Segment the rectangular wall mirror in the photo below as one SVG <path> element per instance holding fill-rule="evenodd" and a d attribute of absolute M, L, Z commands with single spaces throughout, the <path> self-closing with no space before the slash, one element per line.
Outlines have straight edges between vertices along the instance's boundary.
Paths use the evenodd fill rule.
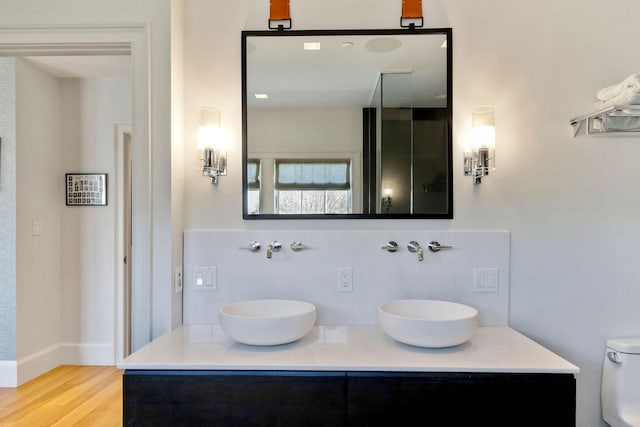
<path fill-rule="evenodd" d="M 243 171 L 243 219 L 403 218 L 448 219 L 453 218 L 452 159 L 452 73 L 451 28 L 439 29 L 270 31 L 246 31 L 242 33 Z"/>

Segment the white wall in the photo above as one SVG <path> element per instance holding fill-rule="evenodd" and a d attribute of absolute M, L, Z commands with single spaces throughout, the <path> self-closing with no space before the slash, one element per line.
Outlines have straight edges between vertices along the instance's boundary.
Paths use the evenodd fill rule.
<path fill-rule="evenodd" d="M 115 197 L 114 185 L 109 185 L 108 198 L 109 204 L 105 207 L 65 207 L 64 172 L 106 172 L 113 182 L 115 169 L 115 138 L 114 123 L 130 122 L 131 116 L 131 87 L 129 79 L 57 79 L 24 59 L 16 58 L 17 92 L 17 258 L 17 343 L 18 383 L 22 383 L 60 364 L 114 364 L 115 314 Z M 33 233 L 34 222 L 42 223 L 42 234 Z"/>
<path fill-rule="evenodd" d="M 17 343 L 16 355 L 19 364 L 42 363 L 46 366 L 55 363 L 56 346 L 60 343 L 62 330 L 61 267 L 62 255 L 61 251 L 63 238 L 61 218 L 64 190 L 64 181 L 61 164 L 62 152 L 61 126 L 62 118 L 61 108 L 62 104 L 60 81 L 27 61 L 16 58 L 16 124 L 17 146 L 16 262 L 17 276 L 16 287 L 17 325 L 16 329 Z M 19 365 L 18 378 L 20 383 L 31 378 L 33 374 L 30 368 L 22 369 Z M 32 361 L 32 356 L 40 353 L 44 361 Z M 34 222 L 41 222 L 42 228 L 40 235 L 36 230 Z"/>
<path fill-rule="evenodd" d="M 248 113 L 250 125 L 248 129 L 248 134 L 251 141 L 251 150 L 260 153 L 315 152 L 362 152 L 362 108 L 350 107 L 330 108 L 319 108 L 289 109 L 260 108 L 250 109 Z M 304 150 L 300 150 L 300 141 L 305 141 Z"/>
<path fill-rule="evenodd" d="M 215 187 L 196 172 L 186 174 L 185 225 L 187 229 L 245 230 L 252 231 L 279 230 L 368 230 L 372 229 L 477 230 L 506 229 L 511 231 L 510 324 L 579 366 L 577 404 L 579 426 L 601 426 L 599 395 L 603 346 L 607 336 L 640 335 L 640 313 L 635 305 L 640 298 L 640 268 L 634 257 L 640 250 L 640 199 L 634 189 L 640 148 L 638 137 L 622 138 L 607 137 L 574 139 L 567 119 L 591 110 L 597 90 L 640 70 L 640 59 L 633 54 L 637 38 L 635 29 L 640 3 L 633 0 L 620 0 L 609 8 L 594 0 L 522 2 L 455 0 L 423 0 L 426 27 L 453 27 L 454 141 L 454 221 L 243 221 L 241 217 L 241 131 L 240 30 L 245 29 L 267 29 L 268 2 L 249 0 L 234 2 L 191 0 L 185 6 L 185 170 L 199 169 L 194 137 L 198 118 L 197 105 L 214 104 L 223 109 L 223 124 L 234 136 L 235 143 L 229 150 L 229 174 Z M 293 29 L 397 28 L 401 2 L 393 0 L 344 2 L 333 0 L 320 2 L 292 2 Z M 473 107 L 489 103 L 496 107 L 497 143 L 497 170 L 478 187 L 462 174 L 461 151 Z"/>
<path fill-rule="evenodd" d="M 62 341 L 67 349 L 67 362 L 95 364 L 101 361 L 106 364 L 114 364 L 115 314 L 116 217 L 115 182 L 115 123 L 126 123 L 131 121 L 131 83 L 129 79 L 98 78 L 94 79 L 61 79 L 62 95 L 62 172 L 108 173 L 108 205 L 104 207 L 74 207 L 62 206 L 62 324 Z M 82 356 L 90 349 L 94 357 Z"/>

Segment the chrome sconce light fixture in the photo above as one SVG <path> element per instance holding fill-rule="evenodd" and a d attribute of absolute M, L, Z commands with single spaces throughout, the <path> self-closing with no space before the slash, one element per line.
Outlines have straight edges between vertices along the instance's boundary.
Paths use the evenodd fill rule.
<path fill-rule="evenodd" d="M 489 172 L 495 170 L 495 131 L 494 108 L 490 106 L 481 106 L 472 110 L 472 126 L 469 144 L 464 150 L 464 174 L 474 177 L 474 184 L 480 184 L 483 177 L 487 176 Z"/>
<path fill-rule="evenodd" d="M 202 170 L 202 175 L 210 178 L 212 184 L 218 184 L 218 176 L 227 176 L 227 152 L 222 150 L 225 147 L 228 137 L 226 133 L 221 127 L 221 111 L 215 107 L 203 106 L 199 108 L 201 114 L 200 121 L 200 125 L 198 129 L 198 147 L 202 153 L 201 159 L 203 163 Z"/>

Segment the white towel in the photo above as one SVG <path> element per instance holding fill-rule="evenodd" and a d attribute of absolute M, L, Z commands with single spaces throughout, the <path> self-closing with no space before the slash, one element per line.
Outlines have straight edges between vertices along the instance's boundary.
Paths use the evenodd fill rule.
<path fill-rule="evenodd" d="M 597 96 L 598 100 L 603 101 L 608 101 L 615 97 L 627 92 L 628 91 L 632 91 L 635 93 L 640 93 L 640 73 L 634 74 L 628 77 L 621 82 L 602 89 L 598 91 Z"/>
<path fill-rule="evenodd" d="M 602 119 L 602 131 L 610 130 L 627 131 L 635 132 L 640 131 L 640 117 L 636 116 L 603 116 Z"/>
<path fill-rule="evenodd" d="M 602 109 L 606 108 L 610 106 L 625 105 L 640 105 L 640 93 L 632 89 L 629 89 L 625 92 L 623 92 L 605 102 L 600 102 L 597 107 L 597 109 Z"/>

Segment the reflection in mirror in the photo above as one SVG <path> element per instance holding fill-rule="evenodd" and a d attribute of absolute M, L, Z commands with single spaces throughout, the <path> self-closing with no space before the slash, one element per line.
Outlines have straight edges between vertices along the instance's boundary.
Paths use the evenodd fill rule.
<path fill-rule="evenodd" d="M 420 30 L 274 31 L 243 32 L 243 218 L 452 218 L 451 111 L 451 29 Z"/>

